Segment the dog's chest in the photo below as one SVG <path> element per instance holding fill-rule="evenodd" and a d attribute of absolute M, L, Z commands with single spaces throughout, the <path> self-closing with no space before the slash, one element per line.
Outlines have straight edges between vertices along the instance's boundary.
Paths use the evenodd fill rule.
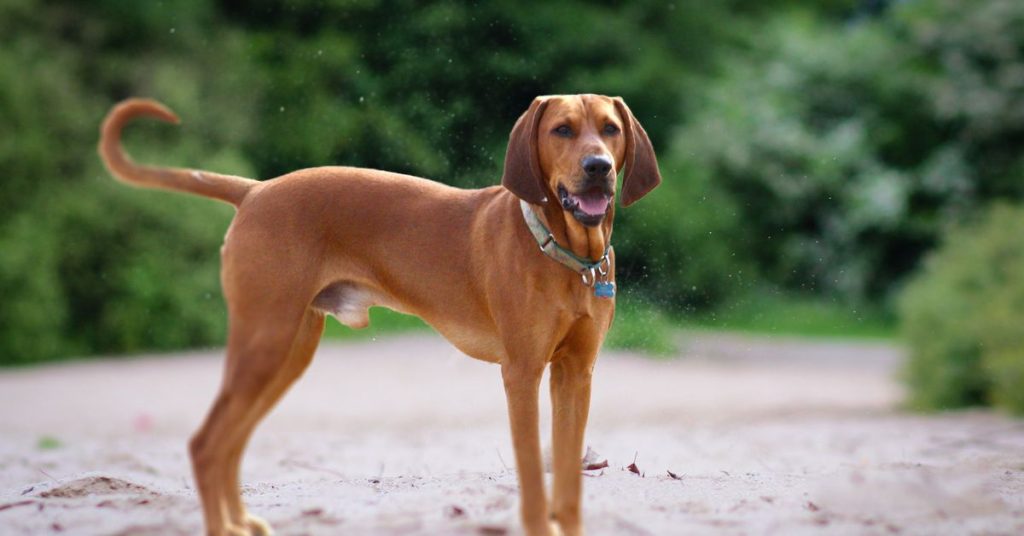
<path fill-rule="evenodd" d="M 487 362 L 496 363 L 500 362 L 504 352 L 501 344 L 497 337 L 493 334 L 469 327 L 452 324 L 431 325 L 454 346 L 468 356 Z"/>

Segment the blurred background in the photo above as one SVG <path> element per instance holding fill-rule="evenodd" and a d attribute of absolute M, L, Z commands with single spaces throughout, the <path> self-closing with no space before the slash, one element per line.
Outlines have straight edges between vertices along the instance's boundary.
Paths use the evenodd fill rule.
<path fill-rule="evenodd" d="M 166 102 L 184 121 L 179 128 L 146 121 L 130 128 L 125 143 L 136 160 L 266 178 L 299 168 L 335 164 L 372 167 L 424 176 L 464 188 L 497 184 L 509 129 L 535 95 L 588 92 L 623 96 L 655 141 L 665 183 L 637 206 L 617 212 L 614 242 L 619 260 L 620 311 L 608 345 L 672 356 L 685 329 L 746 331 L 774 335 L 879 339 L 906 342 L 910 357 L 903 373 L 913 407 L 925 409 L 991 404 L 1024 413 L 1024 60 L 1024 3 L 1014 0 L 699 0 L 611 2 L 439 2 L 315 0 L 258 1 L 2 0 L 0 4 L 0 303 L 0 364 L 19 365 L 66 358 L 222 345 L 226 320 L 218 283 L 218 247 L 234 211 L 213 201 L 124 187 L 107 176 L 95 153 L 100 121 L 116 100 L 135 95 Z M 415 319 L 376 311 L 369 336 L 422 327 Z M 332 321 L 328 337 L 354 336 Z"/>

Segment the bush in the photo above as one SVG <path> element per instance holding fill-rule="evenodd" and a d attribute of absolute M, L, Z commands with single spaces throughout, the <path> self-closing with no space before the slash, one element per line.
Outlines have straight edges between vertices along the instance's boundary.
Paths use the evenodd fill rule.
<path fill-rule="evenodd" d="M 676 339 L 678 332 L 676 324 L 659 308 L 628 292 L 618 294 L 616 305 L 615 317 L 604 343 L 604 348 L 610 348 L 639 351 L 654 356 L 668 357 L 678 355 L 678 347 Z"/>
<path fill-rule="evenodd" d="M 752 257 L 766 279 L 787 289 L 839 296 L 852 303 L 882 303 L 923 257 L 940 239 L 943 221 L 967 219 L 996 199 L 1024 199 L 1024 116 L 1019 74 L 1024 68 L 1024 3 L 1008 0 L 894 2 L 886 13 L 839 26 L 797 6 L 769 18 L 749 35 L 745 50 L 725 49 L 717 76 L 696 87 L 670 153 L 691 159 L 719 182 L 724 191 L 735 198 L 746 233 L 742 250 Z"/>
<path fill-rule="evenodd" d="M 660 148 L 681 118 L 680 95 L 684 81 L 711 70 L 710 49 L 737 31 L 735 7 L 749 14 L 772 8 L 764 2 L 732 0 L 711 6 L 699 0 L 685 0 L 669 5 L 653 0 L 634 1 L 626 8 L 577 2 L 493 2 L 471 7 L 466 3 L 270 1 L 255 9 L 241 3 L 176 0 L 165 2 L 10 0 L 0 3 L 0 113 L 8 136 L 0 138 L 0 298 L 0 363 L 23 362 L 63 356 L 204 344 L 220 340 L 223 320 L 214 267 L 226 216 L 208 202 L 129 190 L 115 184 L 98 168 L 95 150 L 97 128 L 110 105 L 126 96 L 154 97 L 169 105 L 184 120 L 180 130 L 142 120 L 125 136 L 129 150 L 140 162 L 201 168 L 259 178 L 314 165 L 346 164 L 409 172 L 466 187 L 497 184 L 510 126 L 536 94 L 581 91 L 624 95 Z"/>
<path fill-rule="evenodd" d="M 28 363 L 43 359 L 90 353 L 116 353 L 151 349 L 164 350 L 222 343 L 227 321 L 218 283 L 219 246 L 232 213 L 231 208 L 179 195 L 130 189 L 105 177 L 75 185 L 51 199 L 43 200 L 4 227 L 0 240 L 0 290 L 6 301 L 0 312 L 0 364 Z"/>
<path fill-rule="evenodd" d="M 910 405 L 922 409 L 944 409 L 975 405 L 992 404 L 1019 414 L 1024 413 L 1024 300 L 1024 209 L 997 205 L 978 223 L 953 230 L 940 248 L 927 262 L 923 271 L 910 282 L 901 297 L 900 306 L 903 328 L 911 353 L 904 376 L 911 389 Z"/>
<path fill-rule="evenodd" d="M 715 306 L 750 287 L 753 271 L 738 254 L 741 229 L 737 211 L 732 202 L 700 168 L 664 158 L 661 164 L 664 180 L 661 186 L 634 206 L 616 210 L 615 233 L 612 241 L 616 250 L 617 274 L 624 291 L 638 291 L 647 303 L 678 313 L 684 313 Z"/>

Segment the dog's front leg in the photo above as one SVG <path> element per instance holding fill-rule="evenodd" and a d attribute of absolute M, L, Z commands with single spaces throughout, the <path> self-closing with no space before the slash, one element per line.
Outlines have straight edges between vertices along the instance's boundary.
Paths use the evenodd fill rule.
<path fill-rule="evenodd" d="M 526 534 L 530 536 L 549 536 L 555 534 L 548 513 L 547 497 L 544 488 L 542 458 L 539 433 L 539 413 L 538 406 L 539 387 L 545 363 L 541 360 L 538 364 L 527 358 L 521 360 L 510 360 L 502 363 L 502 372 L 507 401 L 520 488 L 521 518 Z"/>
<path fill-rule="evenodd" d="M 584 434 L 589 412 L 592 371 L 597 351 L 574 352 L 570 351 L 556 357 L 552 362 L 550 383 L 553 417 L 552 424 L 554 485 L 552 501 L 552 512 L 564 535 L 575 536 L 583 534 L 581 512 L 582 478 L 580 461 L 583 454 Z"/>

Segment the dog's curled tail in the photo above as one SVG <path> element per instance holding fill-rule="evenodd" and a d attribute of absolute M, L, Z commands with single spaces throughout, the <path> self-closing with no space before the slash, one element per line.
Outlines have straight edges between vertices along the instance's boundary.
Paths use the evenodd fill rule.
<path fill-rule="evenodd" d="M 135 117 L 146 116 L 177 124 L 180 120 L 171 110 L 154 100 L 134 98 L 122 101 L 109 112 L 102 125 L 99 146 L 100 157 L 113 176 L 121 181 L 134 185 L 188 192 L 206 196 L 238 206 L 252 187 L 259 183 L 252 179 L 197 170 L 174 168 L 155 167 L 137 164 L 130 159 L 122 149 L 120 140 L 122 128 Z"/>

